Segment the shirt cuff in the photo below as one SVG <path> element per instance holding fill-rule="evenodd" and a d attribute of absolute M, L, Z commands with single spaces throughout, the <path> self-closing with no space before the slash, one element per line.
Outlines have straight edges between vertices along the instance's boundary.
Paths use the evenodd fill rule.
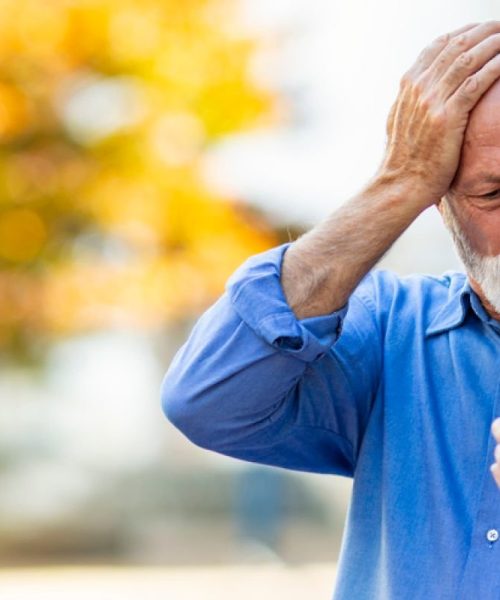
<path fill-rule="evenodd" d="M 297 319 L 287 302 L 280 282 L 282 260 L 287 248 L 294 242 L 288 242 L 264 252 L 252 256 L 243 263 L 227 280 L 225 288 L 234 307 L 241 319 L 261 337 L 278 350 L 291 354 L 305 361 L 309 362 L 322 357 L 337 340 L 341 333 L 343 320 L 347 314 L 348 301 L 343 307 L 329 314 L 301 319 Z"/>

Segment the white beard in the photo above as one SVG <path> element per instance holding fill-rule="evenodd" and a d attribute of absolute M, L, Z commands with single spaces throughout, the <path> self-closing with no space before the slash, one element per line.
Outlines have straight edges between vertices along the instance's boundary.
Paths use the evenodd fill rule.
<path fill-rule="evenodd" d="M 484 256 L 476 252 L 472 247 L 468 239 L 460 226 L 446 197 L 441 200 L 442 212 L 444 221 L 450 232 L 454 241 L 458 254 L 464 265 L 469 276 L 473 278 L 479 285 L 484 296 L 494 309 L 495 311 L 500 313 L 500 255 L 488 256 Z"/>

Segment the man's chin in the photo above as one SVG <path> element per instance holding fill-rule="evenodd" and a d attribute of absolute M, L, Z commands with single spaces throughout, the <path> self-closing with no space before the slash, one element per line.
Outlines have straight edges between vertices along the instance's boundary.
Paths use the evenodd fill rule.
<path fill-rule="evenodd" d="M 500 316 L 500 256 L 484 256 L 476 253 L 472 264 L 467 261 L 463 261 L 466 268 L 467 274 L 472 288 L 482 300 L 483 304 L 490 314 L 499 320 Z"/>
<path fill-rule="evenodd" d="M 440 203 L 440 208 L 445 224 L 450 232 L 458 255 L 463 263 L 470 282 L 471 286 L 481 299 L 488 311 L 496 313 L 495 318 L 500 318 L 500 255 L 490 256 L 483 255 L 473 249 L 470 242 L 455 216 L 448 200 L 445 196 Z"/>

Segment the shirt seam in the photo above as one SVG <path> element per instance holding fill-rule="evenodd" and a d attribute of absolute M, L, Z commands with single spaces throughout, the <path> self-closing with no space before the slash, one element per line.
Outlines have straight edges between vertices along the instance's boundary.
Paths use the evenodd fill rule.
<path fill-rule="evenodd" d="M 376 308 L 371 298 L 360 292 L 358 292 L 350 297 L 357 299 L 368 314 L 373 319 L 375 327 L 379 335 L 380 341 L 380 367 L 376 376 L 372 399 L 369 412 L 366 416 L 366 422 L 362 428 L 356 449 L 350 441 L 353 454 L 353 471 L 355 471 L 359 456 L 359 452 L 361 448 L 368 423 L 375 399 L 379 392 L 382 383 L 383 363 L 383 341 L 376 317 Z M 351 383 L 341 362 L 338 365 L 351 392 L 352 398 L 356 397 Z M 356 362 L 362 367 L 362 362 L 358 360 Z M 373 310 L 369 310 L 371 306 Z"/>

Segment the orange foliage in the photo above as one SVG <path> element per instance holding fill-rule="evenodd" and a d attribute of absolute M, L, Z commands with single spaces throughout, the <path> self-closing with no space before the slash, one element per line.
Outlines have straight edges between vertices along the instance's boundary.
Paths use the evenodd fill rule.
<path fill-rule="evenodd" d="M 0 271 L 0 349 L 13 350 L 20 337 L 28 344 L 43 338 L 89 328 L 121 325 L 156 328 L 176 319 L 196 314 L 221 293 L 227 276 L 247 257 L 278 242 L 266 220 L 251 214 L 234 200 L 214 197 L 200 178 L 200 161 L 207 146 L 225 134 L 267 123 L 273 119 L 273 100 L 248 80 L 248 65 L 255 43 L 234 34 L 230 23 L 236 23 L 235 3 L 225 0 L 0 0 Z"/>

